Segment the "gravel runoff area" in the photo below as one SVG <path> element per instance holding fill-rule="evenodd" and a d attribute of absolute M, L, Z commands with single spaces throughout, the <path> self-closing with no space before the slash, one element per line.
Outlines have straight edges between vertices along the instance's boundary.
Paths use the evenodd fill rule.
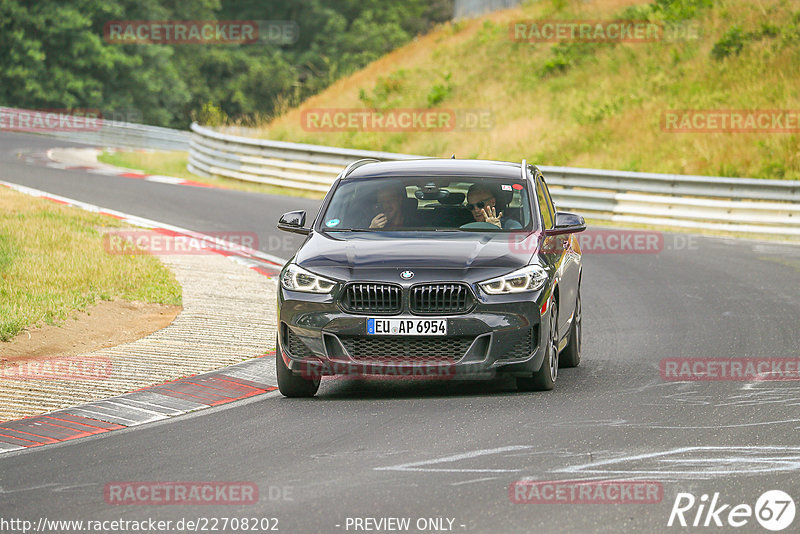
<path fill-rule="evenodd" d="M 31 369 L 16 374 L 7 367 L 0 376 L 0 422 L 28 417 L 107 398 L 149 386 L 213 370 L 265 354 L 275 348 L 276 320 L 277 278 L 270 278 L 242 264 L 215 253 L 199 255 L 179 255 L 161 256 L 162 261 L 174 272 L 183 289 L 183 310 L 171 325 L 137 341 L 65 359 L 106 371 L 93 373 L 78 373 L 82 379 L 62 380 L 60 375 L 44 379 Z M 262 357 L 260 365 L 271 366 L 265 375 L 274 377 L 274 359 Z"/>

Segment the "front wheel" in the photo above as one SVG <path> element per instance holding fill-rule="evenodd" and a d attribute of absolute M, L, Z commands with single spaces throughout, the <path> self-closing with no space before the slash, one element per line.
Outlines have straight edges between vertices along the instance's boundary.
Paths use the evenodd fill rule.
<path fill-rule="evenodd" d="M 581 360 L 581 343 L 582 321 L 580 287 L 579 287 L 577 296 L 572 324 L 570 328 L 569 339 L 568 343 L 561 355 L 559 361 L 561 367 L 570 368 L 578 366 Z"/>
<path fill-rule="evenodd" d="M 320 378 L 308 379 L 302 377 L 291 372 L 286 365 L 281 354 L 280 347 L 276 352 L 276 366 L 278 383 L 278 387 L 281 393 L 287 397 L 313 397 L 317 392 L 320 385 Z"/>
<path fill-rule="evenodd" d="M 559 363 L 558 344 L 558 310 L 554 294 L 550 299 L 548 306 L 550 310 L 550 328 L 547 337 L 543 340 L 545 351 L 544 359 L 540 368 L 532 377 L 517 377 L 517 388 L 521 391 L 539 391 L 552 390 L 557 379 Z"/>

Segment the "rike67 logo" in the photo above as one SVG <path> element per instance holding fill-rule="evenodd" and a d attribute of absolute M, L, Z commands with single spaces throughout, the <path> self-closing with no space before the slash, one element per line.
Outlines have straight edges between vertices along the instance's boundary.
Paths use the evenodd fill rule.
<path fill-rule="evenodd" d="M 702 494 L 698 500 L 692 493 L 681 492 L 677 495 L 670 514 L 667 526 L 696 527 L 727 527 L 738 528 L 750 524 L 753 517 L 765 529 L 776 532 L 784 530 L 793 523 L 796 512 L 795 502 L 790 495 L 780 490 L 771 490 L 765 492 L 757 499 L 754 507 L 746 503 L 742 503 L 734 505 L 724 502 L 719 493 L 715 492 L 710 498 L 708 494 Z"/>

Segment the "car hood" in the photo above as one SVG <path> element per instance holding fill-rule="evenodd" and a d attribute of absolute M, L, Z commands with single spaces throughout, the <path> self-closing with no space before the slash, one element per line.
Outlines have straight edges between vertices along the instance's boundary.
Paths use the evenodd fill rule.
<path fill-rule="evenodd" d="M 341 280 L 382 280 L 402 282 L 398 273 L 408 270 L 415 272 L 411 283 L 435 280 L 461 280 L 471 282 L 479 281 L 511 271 L 529 264 L 534 252 L 518 244 L 528 233 L 420 232 L 372 232 L 368 233 L 313 233 L 296 255 L 295 262 L 313 272 Z M 537 240 L 529 239 L 535 245 Z"/>

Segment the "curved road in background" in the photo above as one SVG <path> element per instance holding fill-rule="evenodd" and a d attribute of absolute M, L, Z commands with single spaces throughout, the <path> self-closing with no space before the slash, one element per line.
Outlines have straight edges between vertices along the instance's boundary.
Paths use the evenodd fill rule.
<path fill-rule="evenodd" d="M 665 358 L 800 357 L 800 247 L 664 233 L 664 250 L 657 254 L 585 254 L 583 284 L 584 331 L 583 362 L 578 369 L 562 369 L 554 392 L 517 393 L 512 381 L 498 380 L 478 383 L 325 381 L 316 399 L 290 400 L 271 394 L 179 418 L 96 437 L 0 456 L 0 516 L 30 519 L 134 520 L 227 517 L 278 517 L 280 532 L 355 532 L 347 518 L 410 517 L 413 529 L 418 518 L 451 518 L 454 532 L 664 532 L 677 493 L 718 494 L 720 503 L 753 505 L 765 490 L 780 489 L 800 501 L 800 381 L 666 382 L 660 377 L 659 362 Z M 288 259 L 299 242 L 273 230 L 278 215 L 291 209 L 317 210 L 318 201 L 203 188 L 184 187 L 27 165 L 15 155 L 18 150 L 40 150 L 69 144 L 35 136 L 0 133 L 0 179 L 199 231 L 244 231 L 260 233 L 262 250 Z M 259 504 L 228 506 L 112 506 L 103 501 L 105 484 L 122 481 L 252 481 L 261 488 Z M 663 500 L 657 504 L 516 504 L 509 501 L 508 484 L 525 478 L 540 480 L 580 479 L 649 480 L 663 483 Z M 742 532 L 763 531 L 752 516 Z M 698 506 L 685 515 L 692 522 Z"/>

